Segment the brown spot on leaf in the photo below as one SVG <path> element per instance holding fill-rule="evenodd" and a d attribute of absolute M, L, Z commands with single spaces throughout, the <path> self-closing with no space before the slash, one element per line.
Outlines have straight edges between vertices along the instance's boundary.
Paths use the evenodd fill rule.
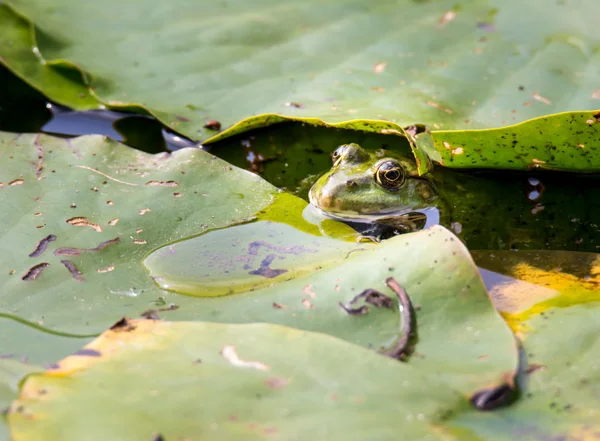
<path fill-rule="evenodd" d="M 97 232 L 102 232 L 102 228 L 97 224 L 95 224 L 89 221 L 87 217 L 82 217 L 78 216 L 80 217 L 74 217 L 66 220 L 66 223 L 78 227 L 89 227 L 93 229 Z"/>
<path fill-rule="evenodd" d="M 221 124 L 219 121 L 215 120 L 210 120 L 203 126 L 206 128 L 212 130 L 220 130 L 221 128 Z"/>
<path fill-rule="evenodd" d="M 24 184 L 24 179 L 18 178 L 19 179 L 15 179 L 9 182 L 8 183 L 9 186 L 13 186 L 20 185 Z"/>
<path fill-rule="evenodd" d="M 139 245 L 143 245 L 147 244 L 147 241 L 145 240 L 140 239 L 136 239 L 132 241 L 134 242 L 132 243 Z"/>
<path fill-rule="evenodd" d="M 272 306 L 276 309 L 285 309 L 288 307 L 284 304 L 282 304 L 275 302 L 273 302 Z"/>
<path fill-rule="evenodd" d="M 44 253 L 45 252 L 47 248 L 49 243 L 55 240 L 56 240 L 56 236 L 51 234 L 42 239 L 37 245 L 33 252 L 29 254 L 29 257 L 37 257 Z"/>
<path fill-rule="evenodd" d="M 50 264 L 45 262 L 35 265 L 28 270 L 28 271 L 22 278 L 23 281 L 32 281 L 37 279 L 46 268 L 50 266 Z"/>
<path fill-rule="evenodd" d="M 73 262 L 69 260 L 61 260 L 60 263 L 62 263 L 67 269 L 71 274 L 74 279 L 80 281 L 80 282 L 85 280 L 81 273 Z"/>
<path fill-rule="evenodd" d="M 173 195 L 175 198 L 178 198 L 182 196 L 182 194 L 177 192 L 174 192 Z"/>
<path fill-rule="evenodd" d="M 144 215 L 149 212 L 151 212 L 151 209 L 149 208 L 144 208 L 139 211 L 139 215 Z"/>
<path fill-rule="evenodd" d="M 114 205 L 114 202 L 112 200 L 108 200 L 107 199 L 106 204 L 110 206 Z"/>
<path fill-rule="evenodd" d="M 109 221 L 108 220 L 108 224 L 109 226 L 113 226 L 115 225 L 119 222 L 119 218 L 114 218 L 116 219 L 113 219 Z"/>

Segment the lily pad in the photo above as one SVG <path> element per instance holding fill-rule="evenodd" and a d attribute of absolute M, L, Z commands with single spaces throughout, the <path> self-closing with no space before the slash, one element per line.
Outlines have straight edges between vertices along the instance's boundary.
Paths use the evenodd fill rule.
<path fill-rule="evenodd" d="M 317 118 L 329 123 L 360 119 L 392 121 L 396 128 L 420 122 L 438 129 L 497 127 L 564 110 L 598 108 L 596 74 L 600 59 L 595 47 L 600 37 L 596 21 L 597 4 L 591 0 L 579 4 L 509 1 L 497 2 L 467 1 L 458 6 L 455 1 L 413 2 L 402 0 L 379 2 L 334 1 L 325 6 L 315 1 L 263 1 L 258 4 L 238 0 L 225 3 L 140 1 L 124 4 L 114 0 L 97 3 L 56 0 L 12 0 L 2 5 L 2 62 L 51 99 L 79 110 L 103 106 L 151 113 L 170 127 L 194 139 L 206 139 L 216 132 L 203 126 L 215 119 L 225 128 L 237 123 L 236 132 L 288 119 Z M 120 20 L 112 19 L 118 9 Z"/>
<path fill-rule="evenodd" d="M 416 137 L 421 139 L 432 135 L 435 152 L 431 151 L 431 142 L 425 141 L 419 145 L 445 167 L 465 168 L 509 169 L 516 170 L 539 169 L 600 173 L 600 111 L 589 112 L 568 112 L 542 117 L 524 122 L 520 124 L 496 129 L 455 131 L 435 131 L 430 135 L 425 133 Z"/>
<path fill-rule="evenodd" d="M 266 324 L 241 325 L 148 321 L 121 322 L 75 355 L 61 361 L 58 368 L 28 378 L 8 415 L 13 441 L 45 438 L 66 440 L 85 439 L 137 440 L 164 439 L 262 439 L 266 436 L 288 439 L 366 439 L 395 440 L 401 431 L 405 439 L 435 440 L 430 426 L 469 408 L 468 400 L 444 383 L 426 375 L 418 369 L 329 336 Z"/>
<path fill-rule="evenodd" d="M 600 301 L 547 310 L 544 314 L 531 317 L 525 324 L 529 330 L 524 343 L 521 385 L 522 394 L 519 400 L 509 407 L 485 414 L 471 412 L 459 415 L 440 430 L 443 439 L 511 440 L 516 439 L 571 439 L 596 440 L 600 431 L 600 400 L 600 369 L 597 355 L 600 350 Z"/>
<path fill-rule="evenodd" d="M 141 265 L 142 258 L 154 248 L 208 230 L 246 221 L 259 210 L 270 204 L 277 190 L 256 175 L 236 168 L 199 149 L 185 149 L 171 154 L 151 155 L 142 153 L 100 136 L 90 136 L 67 140 L 48 136 L 4 134 L 0 135 L 0 199 L 4 208 L 0 214 L 3 231 L 0 282 L 4 288 L 0 297 L 0 311 L 49 329 L 73 334 L 88 335 L 100 332 L 122 314 L 137 315 L 161 302 L 174 303 L 168 294 L 156 287 Z M 187 311 L 189 318 L 194 311 Z"/>
<path fill-rule="evenodd" d="M 498 384 L 504 378 L 511 378 L 517 364 L 516 343 L 509 329 L 494 309 L 464 245 L 453 235 L 441 226 L 393 238 L 377 246 L 361 246 L 354 249 L 340 248 L 342 261 L 317 272 L 287 281 L 285 271 L 268 280 L 272 286 L 260 289 L 261 285 L 251 288 L 250 292 L 202 300 L 195 317 L 200 320 L 233 323 L 270 322 L 329 334 L 377 350 L 390 351 L 402 335 L 397 303 L 391 308 L 367 306 L 366 314 L 356 316 L 341 307 L 365 290 L 372 288 L 395 300 L 396 294 L 384 285 L 386 278 L 392 276 L 403 286 L 418 309 L 416 316 L 418 339 L 411 362 L 421 369 L 446 379 L 457 389 L 468 395 L 485 384 Z M 209 251 L 213 232 L 160 249 L 146 259 L 145 264 L 161 286 L 170 289 L 183 288 L 186 293 L 206 296 L 226 283 L 231 292 L 248 291 L 248 269 L 241 271 L 236 268 L 254 258 L 253 266 L 262 260 L 249 252 L 258 236 L 243 225 L 227 229 L 228 240 L 223 242 L 224 248 L 232 249 L 226 253 L 226 259 L 218 260 Z M 285 268 L 289 255 L 277 241 L 278 234 L 290 232 L 275 225 L 261 230 L 275 232 L 274 245 L 264 252 L 272 255 L 273 269 Z M 446 350 L 448 341 L 460 342 L 450 353 Z M 306 242 L 308 247 L 316 247 L 316 242 Z M 292 263 L 298 257 L 291 255 Z M 292 239 L 291 245 L 298 246 Z"/>

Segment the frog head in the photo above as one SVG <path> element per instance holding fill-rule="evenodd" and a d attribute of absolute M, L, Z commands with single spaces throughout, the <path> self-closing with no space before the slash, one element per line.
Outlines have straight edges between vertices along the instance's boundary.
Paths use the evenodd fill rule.
<path fill-rule="evenodd" d="M 309 199 L 312 204 L 329 215 L 342 218 L 359 218 L 364 216 L 406 212 L 431 207 L 433 202 L 437 197 L 434 187 L 427 177 L 418 175 L 414 159 L 382 150 L 376 151 L 368 151 L 353 143 L 340 146 L 333 152 L 333 167 L 315 182 L 309 192 Z"/>

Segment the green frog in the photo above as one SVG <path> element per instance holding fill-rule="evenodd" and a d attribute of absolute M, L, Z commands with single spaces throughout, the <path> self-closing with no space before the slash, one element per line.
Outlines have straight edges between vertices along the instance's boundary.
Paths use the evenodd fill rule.
<path fill-rule="evenodd" d="M 370 225 L 364 230 L 378 235 L 392 228 L 394 233 L 415 230 L 437 222 L 451 229 L 472 249 L 562 249 L 600 252 L 600 181 L 597 177 L 545 172 L 464 172 L 437 167 L 420 177 L 410 151 L 404 154 L 384 150 L 369 151 L 356 144 L 347 144 L 339 147 L 333 152 L 333 167 L 315 182 L 309 192 L 310 202 L 327 215 L 357 225 Z"/>

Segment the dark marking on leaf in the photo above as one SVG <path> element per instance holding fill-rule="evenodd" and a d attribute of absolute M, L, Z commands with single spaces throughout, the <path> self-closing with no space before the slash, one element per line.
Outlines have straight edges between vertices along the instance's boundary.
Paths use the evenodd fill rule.
<path fill-rule="evenodd" d="M 358 308 L 353 308 L 341 302 L 339 302 L 339 306 L 347 313 L 351 315 L 365 315 L 369 310 L 368 306 L 364 305 Z"/>
<path fill-rule="evenodd" d="M 479 410 L 486 411 L 509 405 L 515 400 L 518 395 L 516 389 L 507 383 L 504 383 L 498 386 L 477 391 L 470 399 L 471 403 Z"/>
<path fill-rule="evenodd" d="M 41 175 L 44 167 L 43 166 L 43 158 L 44 152 L 43 148 L 41 144 L 39 144 L 39 138 L 40 134 L 37 134 L 34 139 L 34 143 L 36 147 L 37 154 L 36 173 L 36 177 L 38 181 L 42 179 Z"/>
<path fill-rule="evenodd" d="M 88 252 L 98 252 L 103 250 L 107 247 L 114 244 L 120 243 L 120 238 L 116 236 L 116 238 L 105 241 L 100 243 L 97 247 L 88 249 L 71 248 L 69 247 L 63 248 L 59 248 L 54 251 L 53 254 L 59 256 L 78 256 L 83 253 Z"/>
<path fill-rule="evenodd" d="M 152 441 L 165 441 L 165 438 L 159 433 L 155 435 Z"/>
<path fill-rule="evenodd" d="M 140 316 L 145 318 L 147 319 L 156 320 L 160 320 L 160 317 L 158 316 L 158 312 L 171 311 L 179 309 L 179 306 L 175 304 L 170 304 L 168 307 L 155 309 L 150 309 L 140 314 Z"/>
<path fill-rule="evenodd" d="M 155 309 L 152 309 L 145 311 L 139 315 L 142 317 L 151 320 L 160 320 L 160 318 L 157 313 L 159 311 Z"/>
<path fill-rule="evenodd" d="M 31 281 L 36 280 L 45 269 L 50 266 L 50 264 L 45 262 L 32 266 L 28 271 L 22 278 L 23 281 Z"/>
<path fill-rule="evenodd" d="M 42 239 L 37 245 L 33 252 L 29 254 L 29 257 L 37 257 L 39 256 L 46 251 L 47 248 L 49 243 L 53 241 L 57 238 L 55 235 L 51 234 Z"/>
<path fill-rule="evenodd" d="M 102 355 L 100 352 L 93 349 L 85 348 L 83 348 L 72 355 L 80 356 L 84 356 L 99 357 Z"/>
<path fill-rule="evenodd" d="M 175 181 L 171 180 L 167 181 L 160 181 L 152 180 L 145 183 L 146 186 L 154 186 L 169 187 L 174 188 L 172 187 L 177 187 L 180 185 Z"/>
<path fill-rule="evenodd" d="M 254 275 L 258 275 L 262 276 L 266 278 L 273 278 L 285 273 L 289 271 L 286 269 L 273 269 L 269 267 L 273 261 L 277 256 L 273 254 L 270 254 L 264 258 L 261 263 L 260 267 L 256 270 L 249 271 L 248 274 Z"/>
<path fill-rule="evenodd" d="M 369 309 L 369 307 L 365 305 L 357 308 L 352 308 L 351 305 L 363 298 L 365 302 L 377 307 L 382 307 L 390 309 L 393 307 L 393 300 L 387 296 L 374 289 L 366 289 L 350 300 L 346 305 L 340 302 L 339 304 L 348 314 L 355 315 L 363 315 L 367 313 Z"/>
<path fill-rule="evenodd" d="M 114 331 L 123 332 L 128 332 L 132 331 L 136 328 L 125 316 L 118 321 L 110 327 L 110 330 Z"/>
<path fill-rule="evenodd" d="M 85 280 L 82 274 L 73 262 L 69 260 L 61 260 L 60 263 L 62 263 L 67 269 L 71 274 L 74 279 L 82 282 L 83 281 Z"/>

